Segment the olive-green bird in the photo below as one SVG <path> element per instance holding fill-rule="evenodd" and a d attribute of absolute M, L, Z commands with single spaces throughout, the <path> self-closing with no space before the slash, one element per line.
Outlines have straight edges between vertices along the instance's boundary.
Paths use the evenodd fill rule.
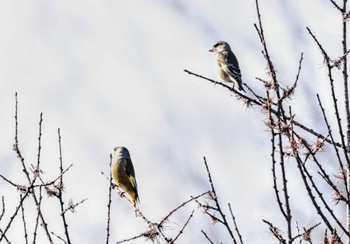
<path fill-rule="evenodd" d="M 114 148 L 112 160 L 111 172 L 114 180 L 116 184 L 126 192 L 128 193 L 132 200 L 135 208 L 139 200 L 136 180 L 135 173 L 131 159 L 128 149 L 122 146 L 118 146 Z"/>

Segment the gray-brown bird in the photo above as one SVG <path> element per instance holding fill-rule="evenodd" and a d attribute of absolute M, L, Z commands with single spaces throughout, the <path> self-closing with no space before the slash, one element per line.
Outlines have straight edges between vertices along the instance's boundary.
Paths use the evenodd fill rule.
<path fill-rule="evenodd" d="M 240 91 L 245 91 L 242 85 L 241 71 L 240 70 L 238 61 L 236 57 L 232 51 L 228 43 L 223 41 L 219 41 L 212 46 L 214 47 L 208 51 L 216 53 L 215 54 L 216 60 L 216 64 L 220 78 L 224 81 L 229 82 L 235 84 L 233 85 L 237 84 Z"/>
<path fill-rule="evenodd" d="M 123 190 L 128 193 L 132 200 L 135 208 L 139 200 L 134 168 L 131 159 L 128 149 L 122 146 L 114 147 L 114 152 L 112 156 L 112 161 L 111 172 L 114 180 L 117 185 Z"/>

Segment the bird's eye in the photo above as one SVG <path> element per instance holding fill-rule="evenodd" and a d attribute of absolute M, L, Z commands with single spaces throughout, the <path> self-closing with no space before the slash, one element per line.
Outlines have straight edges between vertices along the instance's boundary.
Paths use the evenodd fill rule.
<path fill-rule="evenodd" d="M 224 42 L 219 42 L 215 44 L 214 43 L 214 48 L 216 48 L 220 46 L 223 46 L 224 44 Z"/>

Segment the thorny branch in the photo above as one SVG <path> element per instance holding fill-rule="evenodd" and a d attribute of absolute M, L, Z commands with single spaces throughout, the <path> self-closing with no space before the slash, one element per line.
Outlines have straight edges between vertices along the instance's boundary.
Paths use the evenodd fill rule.
<path fill-rule="evenodd" d="M 242 97 L 244 102 L 249 106 L 256 105 L 260 107 L 264 112 L 266 108 L 271 103 L 272 105 L 272 101 L 267 99 L 262 98 L 264 102 L 262 102 L 256 99 L 250 97 L 246 95 L 242 94 L 237 91 L 232 89 L 233 88 L 223 83 L 206 77 L 195 73 L 186 69 L 185 68 L 184 72 L 202 79 L 209 81 L 214 84 L 221 86 Z M 331 140 L 327 139 L 326 138 L 326 136 L 318 132 L 313 129 L 306 126 L 296 120 L 293 120 L 294 125 L 311 134 L 316 137 L 321 139 L 326 139 L 326 142 L 327 142 L 338 147 L 343 148 L 342 144 L 338 142 L 332 142 Z M 271 107 L 271 111 L 274 115 L 278 114 L 276 110 L 275 109 Z M 291 119 L 288 117 L 286 117 L 286 121 L 287 120 Z"/>
<path fill-rule="evenodd" d="M 233 243 L 237 243 L 232 230 L 227 221 L 224 212 L 222 211 L 212 179 L 206 159 L 204 157 L 204 161 L 206 168 L 211 189 L 210 191 L 206 191 L 194 197 L 192 197 L 188 200 L 182 203 L 169 212 L 167 215 L 157 222 L 152 221 L 142 213 L 140 209 L 136 209 L 137 217 L 141 218 L 144 222 L 148 224 L 148 229 L 144 232 L 134 236 L 130 238 L 127 238 L 117 242 L 118 243 L 122 243 L 132 241 L 141 238 L 145 238 L 154 242 L 164 241 L 166 243 L 174 243 L 184 232 L 185 227 L 188 226 L 190 220 L 193 216 L 195 210 L 192 210 L 192 212 L 183 226 L 179 231 L 177 235 L 173 238 L 169 237 L 166 232 L 165 224 L 170 222 L 170 217 L 174 214 L 178 212 L 185 206 L 194 201 L 197 202 L 202 209 L 205 209 L 205 213 L 209 215 L 213 219 L 215 219 L 221 223 L 225 226 L 227 231 L 231 237 Z M 238 236 L 240 243 L 243 244 L 243 240 L 238 228 L 236 221 L 231 208 L 231 204 L 228 204 L 230 212 L 236 232 Z M 205 204 L 200 203 L 199 199 L 204 198 L 202 197 L 206 196 L 215 203 L 215 207 Z M 208 241 L 212 242 L 206 233 L 202 229 L 202 232 L 205 236 Z M 214 216 L 217 212 L 220 216 L 220 219 Z M 208 210 L 214 211 L 215 213 L 211 214 Z M 111 178 L 106 177 L 108 181 Z"/>
<path fill-rule="evenodd" d="M 62 148 L 61 142 L 61 138 L 60 129 L 58 129 L 58 134 L 59 152 L 59 160 L 60 164 L 59 166 L 61 177 L 60 176 L 60 181 L 58 189 L 58 197 L 60 205 L 62 221 L 63 221 L 63 225 L 67 243 L 70 244 L 71 242 L 68 229 L 68 225 L 65 214 L 66 210 L 64 210 L 63 191 L 64 186 L 63 181 L 63 171 L 64 173 L 63 167 Z"/>
<path fill-rule="evenodd" d="M 48 196 L 55 196 L 59 199 L 62 195 L 63 187 L 63 175 L 70 169 L 71 165 L 66 169 L 63 169 L 62 162 L 61 140 L 60 131 L 59 132 L 59 136 L 60 166 L 60 175 L 55 179 L 44 183 L 41 175 L 43 174 L 41 162 L 42 140 L 42 129 L 43 117 L 42 113 L 40 114 L 39 125 L 37 160 L 35 165 L 31 164 L 30 171 L 29 171 L 24 158 L 21 152 L 18 139 L 19 137 L 18 129 L 19 125 L 18 106 L 18 98 L 16 92 L 15 97 L 15 142 L 13 148 L 21 163 L 23 171 L 28 181 L 28 185 L 22 185 L 15 183 L 4 176 L 0 174 L 0 178 L 16 188 L 19 192 L 20 198 L 19 202 L 14 212 L 9 217 L 8 223 L 4 224 L 4 230 L 0 230 L 0 242 L 3 240 L 9 242 L 6 236 L 6 234 L 11 227 L 18 214 L 19 210 L 21 210 L 24 236 L 25 243 L 29 243 L 28 223 L 31 218 L 25 216 L 25 209 L 24 201 L 30 196 L 33 198 L 35 206 L 37 210 L 37 214 L 34 220 L 34 230 L 32 234 L 33 238 L 33 243 L 37 243 L 38 229 L 39 227 L 43 228 L 49 243 L 53 243 L 51 236 L 52 235 L 58 236 L 49 231 L 47 223 L 44 218 L 44 214 L 42 210 L 43 200 L 42 193 L 42 189 L 45 189 Z M 65 222 L 66 236 L 67 240 L 64 240 L 65 243 L 71 243 L 68 234 L 68 227 Z M 86 200 L 83 200 L 76 204 L 69 204 L 68 209 L 73 210 L 78 205 Z M 3 210 L 0 218 L 1 220 L 5 213 L 5 205 L 3 200 Z M 64 216 L 67 209 L 62 209 L 61 216 Z M 62 197 L 60 203 L 62 208 L 63 206 Z M 40 179 L 40 184 L 36 183 L 37 179 Z M 56 184 L 59 179 L 60 183 Z M 48 188 L 52 186 L 52 189 Z"/>
<path fill-rule="evenodd" d="M 107 219 L 106 236 L 106 244 L 109 244 L 110 231 L 111 213 L 111 206 L 112 200 L 111 196 L 112 188 L 112 174 L 111 170 L 110 171 L 109 178 L 110 179 L 106 178 L 109 180 L 108 197 L 107 214 Z M 110 155 L 110 157 L 109 170 L 110 168 L 111 169 L 112 161 L 112 155 Z"/>
<path fill-rule="evenodd" d="M 341 241 L 336 233 L 338 229 L 342 230 L 344 236 L 350 237 L 350 162 L 349 158 L 350 138 L 350 105 L 348 91 L 347 57 L 350 52 L 347 48 L 347 25 L 350 15 L 346 8 L 347 1 L 343 0 L 343 7 L 331 0 L 331 4 L 342 14 L 343 35 L 342 44 L 342 53 L 338 59 L 331 59 L 324 48 L 309 28 L 306 29 L 321 51 L 326 65 L 330 87 L 330 94 L 333 102 L 334 116 L 338 131 L 337 135 L 333 132 L 318 94 L 317 97 L 328 134 L 325 135 L 295 120 L 296 115 L 292 113 L 292 108 L 287 103 L 296 90 L 300 77 L 303 57 L 301 53 L 297 74 L 293 85 L 283 88 L 277 76 L 276 68 L 271 58 L 264 31 L 258 0 L 255 0 L 258 20 L 254 26 L 258 34 L 259 40 L 262 45 L 262 53 L 267 65 L 269 79 L 256 78 L 264 84 L 265 96 L 261 96 L 247 84 L 245 84 L 251 94 L 241 94 L 225 84 L 187 70 L 183 70 L 189 74 L 205 80 L 224 88 L 235 94 L 238 100 L 242 101 L 249 107 L 256 106 L 261 108 L 262 112 L 267 113 L 266 126 L 271 132 L 271 151 L 273 187 L 279 209 L 287 224 L 286 231 L 281 231 L 270 222 L 264 220 L 269 226 L 271 232 L 280 243 L 292 243 L 295 239 L 292 228 L 292 198 L 288 189 L 287 170 L 285 166 L 285 158 L 294 158 L 302 181 L 313 206 L 324 225 L 335 236 L 331 240 Z M 332 173 L 327 172 L 323 162 L 319 158 L 318 154 L 325 151 L 327 142 L 334 150 L 336 158 L 334 162 L 338 162 L 339 172 L 335 178 L 342 183 L 341 188 L 332 178 Z M 346 134 L 341 114 L 342 109 L 334 87 L 338 84 L 333 73 L 335 69 L 339 69 L 343 66 L 344 94 L 344 105 L 346 116 Z M 328 202 L 324 190 L 324 185 L 321 185 L 319 179 L 333 191 L 333 197 L 336 203 L 341 203 L 345 205 L 347 210 L 347 227 Z M 311 243 L 310 232 L 320 224 L 318 224 L 310 228 L 304 228 L 303 239 Z M 304 138 L 309 134 L 316 136 L 317 140 L 313 146 Z M 225 222 L 211 213 L 207 213 L 211 218 L 220 223 Z M 209 210 L 218 211 L 216 207 L 203 205 Z M 289 115 L 284 111 L 287 106 L 289 107 Z M 202 232 L 211 243 L 209 236 Z M 335 141 L 335 138 L 340 138 L 340 143 Z M 336 242 L 323 242 L 327 244 Z M 307 163 L 313 161 L 314 164 Z M 301 130 L 297 131 L 295 127 Z"/>

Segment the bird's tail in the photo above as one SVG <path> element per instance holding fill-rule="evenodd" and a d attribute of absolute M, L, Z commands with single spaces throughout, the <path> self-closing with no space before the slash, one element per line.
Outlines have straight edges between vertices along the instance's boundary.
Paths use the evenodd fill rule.
<path fill-rule="evenodd" d="M 238 83 L 238 89 L 241 91 L 246 92 L 243 87 L 241 83 Z"/>
<path fill-rule="evenodd" d="M 138 201 L 139 203 L 139 199 L 137 191 L 138 190 L 134 191 L 136 190 L 129 192 L 129 194 L 133 202 L 134 207 L 137 207 Z"/>

